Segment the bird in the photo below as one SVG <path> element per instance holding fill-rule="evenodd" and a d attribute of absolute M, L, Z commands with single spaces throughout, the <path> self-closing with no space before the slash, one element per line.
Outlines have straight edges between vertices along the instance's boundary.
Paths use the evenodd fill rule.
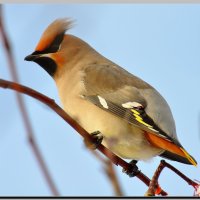
<path fill-rule="evenodd" d="M 98 141 L 104 145 L 119 157 L 136 161 L 146 161 L 150 160 L 156 156 L 160 156 L 164 158 L 186 164 L 197 166 L 197 162 L 185 149 L 181 144 L 177 136 L 176 131 L 175 122 L 170 108 L 167 102 L 155 88 L 140 78 L 130 73 L 126 70 L 102 55 L 86 42 L 74 35 L 68 34 L 69 29 L 74 25 L 74 21 L 69 18 L 61 18 L 53 21 L 44 31 L 33 53 L 25 57 L 25 61 L 32 61 L 40 65 L 53 79 L 57 87 L 59 96 L 64 110 Z"/>

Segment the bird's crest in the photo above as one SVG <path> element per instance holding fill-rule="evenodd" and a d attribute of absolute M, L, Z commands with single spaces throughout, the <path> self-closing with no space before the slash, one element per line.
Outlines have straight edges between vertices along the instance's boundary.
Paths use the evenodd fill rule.
<path fill-rule="evenodd" d="M 61 43 L 65 33 L 68 30 L 72 27 L 74 21 L 68 18 L 64 18 L 62 19 L 58 19 L 51 23 L 46 29 L 43 33 L 39 42 L 37 46 L 36 47 L 35 51 L 43 52 L 48 51 L 49 47 L 53 45 L 52 44 L 54 45 L 55 41 Z"/>

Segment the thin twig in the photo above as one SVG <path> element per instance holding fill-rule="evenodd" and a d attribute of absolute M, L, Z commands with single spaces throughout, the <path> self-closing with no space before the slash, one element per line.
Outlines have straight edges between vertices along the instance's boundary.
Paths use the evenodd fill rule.
<path fill-rule="evenodd" d="M 162 161 L 161 163 L 160 161 L 160 163 L 156 171 L 155 172 L 153 177 L 151 181 L 148 189 L 146 193 L 145 192 L 145 196 L 155 196 L 157 184 L 158 184 L 158 179 L 162 171 L 165 166 Z"/>
<path fill-rule="evenodd" d="M 113 187 L 114 192 L 116 196 L 124 196 L 121 186 L 117 177 L 116 172 L 112 163 L 110 160 L 104 158 L 96 151 L 91 150 L 91 151 L 96 158 L 101 161 L 104 165 L 104 169 L 105 173 L 107 176 Z"/>
<path fill-rule="evenodd" d="M 156 190 L 159 177 L 163 169 L 166 167 L 170 169 L 174 172 L 184 180 L 195 189 L 196 189 L 199 184 L 196 182 L 192 180 L 177 169 L 168 163 L 164 160 L 161 160 L 161 161 L 156 171 L 155 172 L 153 177 L 151 181 L 148 189 L 146 193 L 146 196 L 155 196 L 155 192 Z"/>
<path fill-rule="evenodd" d="M 116 175 L 116 171 L 115 173 L 114 167 L 111 161 L 110 160 L 106 160 L 108 161 L 105 161 L 105 169 L 104 169 L 112 184 L 115 192 L 116 196 L 124 196 L 117 177 Z"/>
<path fill-rule="evenodd" d="M 81 135 L 84 139 L 92 142 L 93 141 L 93 137 L 82 127 L 73 119 L 60 107 L 55 103 L 55 101 L 40 93 L 28 87 L 12 82 L 1 79 L 0 80 L 0 87 L 7 88 L 17 91 L 30 96 L 40 101 L 51 108 L 53 110 L 61 117 L 71 126 Z M 121 167 L 127 171 L 131 171 L 132 169 L 132 165 L 131 165 L 113 153 L 111 151 L 101 144 L 99 144 L 97 148 L 101 153 L 102 153 L 108 158 L 116 165 L 120 165 Z M 149 186 L 150 182 L 150 179 L 140 171 L 136 176 L 139 179 L 148 186 Z M 167 195 L 166 191 L 161 190 L 161 195 Z"/>
<path fill-rule="evenodd" d="M 16 98 L 21 112 L 24 124 L 28 138 L 28 140 L 36 158 L 43 173 L 49 187 L 53 195 L 58 196 L 59 196 L 59 193 L 53 180 L 44 161 L 44 160 L 37 144 L 34 137 L 34 134 L 30 119 L 28 113 L 26 109 L 22 95 L 20 93 L 16 93 Z M 19 78 L 17 72 L 15 63 L 12 50 L 11 45 L 8 38 L 8 34 L 6 33 L 5 28 L 3 24 L 3 20 L 2 7 L 0 4 L 0 29 L 5 50 L 7 58 L 9 65 L 8 65 L 10 70 L 11 76 L 14 81 L 15 82 L 19 82 Z"/>
<path fill-rule="evenodd" d="M 198 187 L 198 183 L 195 182 L 188 177 L 184 175 L 184 174 L 174 167 L 168 163 L 164 160 L 161 160 L 161 161 L 165 167 L 169 168 L 170 169 L 174 172 L 184 180 L 190 185 L 195 188 L 196 188 L 197 185 Z"/>

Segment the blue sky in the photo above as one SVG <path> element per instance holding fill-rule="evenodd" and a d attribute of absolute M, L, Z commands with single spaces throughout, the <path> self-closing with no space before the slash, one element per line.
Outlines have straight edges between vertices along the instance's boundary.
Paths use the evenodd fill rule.
<path fill-rule="evenodd" d="M 68 32 L 81 38 L 87 42 L 103 55 L 154 86 L 166 99 L 171 107 L 176 124 L 178 137 L 182 144 L 196 159 L 200 164 L 200 94 L 199 90 L 200 80 L 200 61 L 199 57 L 200 49 L 200 5 L 195 4 L 95 4 L 8 4 L 4 6 L 4 16 L 6 28 L 12 43 L 16 63 L 21 83 L 39 91 L 53 99 L 60 104 L 56 87 L 52 79 L 44 70 L 34 63 L 24 61 L 25 56 L 32 53 L 43 31 L 53 20 L 63 17 L 70 17 L 76 20 L 76 25 Z M 68 125 L 64 121 L 48 108 L 30 97 L 24 96 L 25 101 L 35 133 L 36 140 L 61 195 L 93 195 L 97 196 L 104 195 L 113 195 L 113 191 L 103 171 L 102 164 L 85 148 L 81 137 Z M 32 151 L 28 143 L 21 117 L 13 91 L 0 90 L 0 164 L 0 195 L 51 195 Z M 171 195 L 184 195 L 191 196 L 194 190 L 172 172 L 167 169 L 161 174 L 160 185 Z M 121 172 L 121 167 L 115 167 L 125 195 L 142 196 L 148 188 L 136 178 L 130 178 Z M 200 168 L 168 161 L 192 179 L 200 179 Z M 142 162 L 138 164 L 141 170 L 151 178 L 160 160 L 160 156 L 148 162 Z M 4 52 L 0 43 L 0 78 L 11 80 Z"/>

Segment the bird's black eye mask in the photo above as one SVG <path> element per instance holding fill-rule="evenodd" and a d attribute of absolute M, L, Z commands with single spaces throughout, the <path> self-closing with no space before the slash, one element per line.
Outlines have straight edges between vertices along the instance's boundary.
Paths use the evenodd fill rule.
<path fill-rule="evenodd" d="M 58 34 L 48 47 L 42 51 L 36 51 L 34 52 L 35 56 L 37 54 L 41 54 L 54 53 L 58 51 L 61 43 L 62 43 L 64 36 L 65 32 L 61 32 L 63 33 Z"/>
<path fill-rule="evenodd" d="M 56 71 L 57 67 L 57 66 L 56 62 L 52 59 L 48 57 L 42 56 L 42 54 L 54 53 L 57 52 L 64 37 L 65 32 L 61 32 L 63 33 L 58 34 L 48 47 L 42 51 L 36 51 L 34 52 L 30 55 L 25 58 L 25 60 L 29 61 L 33 61 L 40 65 L 49 75 L 53 77 Z"/>
<path fill-rule="evenodd" d="M 43 53 L 53 53 L 58 51 L 61 43 L 63 40 L 65 32 L 61 32 L 63 33 L 58 34 L 48 48 L 45 49 Z"/>

